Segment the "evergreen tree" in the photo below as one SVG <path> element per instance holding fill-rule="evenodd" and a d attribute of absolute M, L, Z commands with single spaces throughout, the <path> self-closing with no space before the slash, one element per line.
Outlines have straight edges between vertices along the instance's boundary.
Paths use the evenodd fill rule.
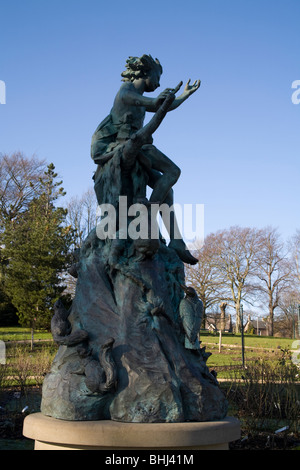
<path fill-rule="evenodd" d="M 16 313 L 16 309 L 11 302 L 6 292 L 5 287 L 5 269 L 7 265 L 7 260 L 3 256 L 3 245 L 1 245 L 1 237 L 0 239 L 0 327 L 5 326 L 10 326 L 18 324 L 18 319 Z M 2 234 L 0 230 L 0 238 Z"/>
<path fill-rule="evenodd" d="M 57 176 L 54 165 L 50 164 L 44 177 L 40 180 L 43 190 L 39 196 L 31 201 L 27 210 L 19 214 L 12 220 L 6 224 L 4 235 L 4 253 L 8 263 L 5 273 L 5 279 L 6 290 L 18 312 L 17 312 L 21 326 L 30 326 L 32 330 L 42 327 L 49 328 L 51 316 L 51 308 L 55 301 L 59 298 L 65 287 L 62 283 L 62 273 L 68 262 L 68 252 L 71 241 L 71 229 L 64 224 L 67 211 L 60 207 L 56 207 L 54 203 L 60 197 L 65 195 L 61 181 L 56 181 Z"/>
<path fill-rule="evenodd" d="M 40 194 L 40 180 L 44 177 L 44 173 L 47 167 L 45 162 L 34 157 L 28 158 L 22 153 L 18 152 L 10 155 L 0 153 L 0 326 L 9 326 L 18 324 L 18 318 L 16 314 L 16 309 L 12 304 L 7 292 L 5 282 L 5 272 L 7 264 L 7 260 L 3 254 L 4 242 L 3 237 L 6 224 L 13 219 L 19 214 L 28 208 L 29 202 Z"/>

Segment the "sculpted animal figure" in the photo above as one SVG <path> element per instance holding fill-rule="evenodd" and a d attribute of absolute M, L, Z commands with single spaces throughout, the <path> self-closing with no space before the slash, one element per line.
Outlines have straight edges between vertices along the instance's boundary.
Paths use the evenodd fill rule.
<path fill-rule="evenodd" d="M 69 311 L 65 309 L 63 302 L 59 299 L 54 306 L 54 315 L 51 321 L 51 331 L 53 338 L 56 343 L 60 345 L 73 346 L 78 344 L 88 339 L 88 333 L 83 330 L 77 330 L 72 333 L 72 328 L 70 323 L 68 319 L 69 315 Z"/>
<path fill-rule="evenodd" d="M 195 350 L 200 350 L 200 345 L 198 337 L 202 321 L 203 315 L 203 303 L 199 298 L 194 288 L 182 285 L 186 295 L 181 301 L 179 307 L 179 312 L 185 334 L 185 348 Z"/>

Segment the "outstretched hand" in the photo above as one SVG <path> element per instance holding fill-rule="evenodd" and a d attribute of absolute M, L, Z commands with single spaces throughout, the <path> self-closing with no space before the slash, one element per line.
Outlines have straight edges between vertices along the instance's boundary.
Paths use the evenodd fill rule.
<path fill-rule="evenodd" d="M 189 96 L 193 94 L 200 86 L 201 85 L 201 81 L 196 79 L 192 85 L 190 85 L 190 80 L 191 82 L 190 78 L 185 86 L 184 91 L 183 93 Z"/>
<path fill-rule="evenodd" d="M 190 83 L 191 79 L 189 79 L 185 86 L 183 91 L 181 95 L 180 95 L 177 100 L 177 97 L 174 103 L 170 109 L 174 109 L 177 107 L 190 96 L 199 88 L 201 84 L 201 80 L 195 80 L 193 84 L 191 86 Z M 158 109 L 158 107 L 162 105 L 162 104 L 169 94 L 173 94 L 174 95 L 178 92 L 181 87 L 183 83 L 182 81 L 174 88 L 167 88 L 161 93 L 159 95 L 155 100 L 156 102 L 156 109 Z"/>
<path fill-rule="evenodd" d="M 162 104 L 169 94 L 174 94 L 174 95 L 178 92 L 181 87 L 183 83 L 182 81 L 174 88 L 166 88 L 164 91 L 160 93 L 156 99 L 157 103 L 157 107 L 158 107 Z"/>

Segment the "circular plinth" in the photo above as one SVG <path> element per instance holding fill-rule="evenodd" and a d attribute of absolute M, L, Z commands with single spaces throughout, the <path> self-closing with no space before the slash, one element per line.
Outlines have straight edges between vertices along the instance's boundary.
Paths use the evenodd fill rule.
<path fill-rule="evenodd" d="M 240 439 L 240 423 L 236 418 L 228 417 L 221 421 L 207 422 L 163 423 L 127 423 L 111 421 L 64 421 L 45 416 L 40 412 L 26 417 L 23 430 L 24 436 L 35 441 L 35 450 L 150 450 L 171 449 L 175 450 L 190 449 L 200 450 L 204 449 L 215 450 L 223 450 L 228 449 L 228 443 Z"/>

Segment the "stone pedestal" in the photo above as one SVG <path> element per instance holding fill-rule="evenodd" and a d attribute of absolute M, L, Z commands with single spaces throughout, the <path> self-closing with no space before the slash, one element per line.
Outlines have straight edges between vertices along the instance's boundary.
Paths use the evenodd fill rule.
<path fill-rule="evenodd" d="M 35 441 L 35 450 L 175 450 L 227 450 L 229 443 L 240 438 L 240 423 L 236 418 L 228 417 L 220 421 L 204 422 L 162 423 L 124 423 L 113 421 L 65 421 L 45 416 L 41 412 L 25 417 L 23 435 Z"/>

